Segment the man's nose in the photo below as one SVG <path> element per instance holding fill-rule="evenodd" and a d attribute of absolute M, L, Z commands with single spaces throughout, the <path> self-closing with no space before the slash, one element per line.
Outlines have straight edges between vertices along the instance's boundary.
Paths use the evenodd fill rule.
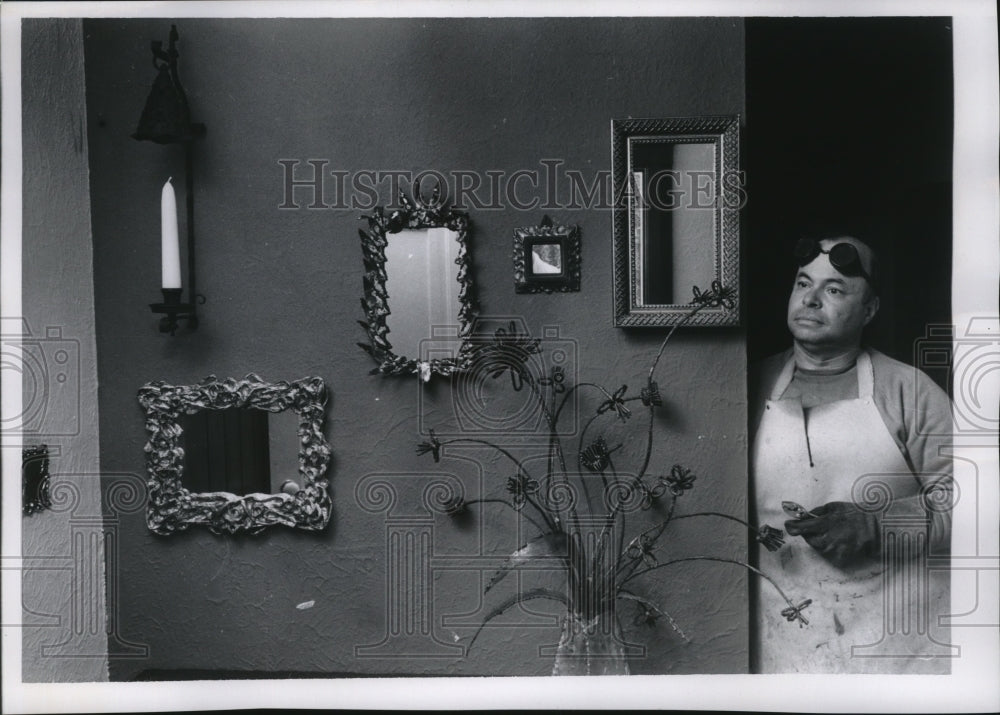
<path fill-rule="evenodd" d="M 803 305 L 813 307 L 818 307 L 821 303 L 819 289 L 816 287 L 807 288 L 803 293 L 802 300 Z"/>

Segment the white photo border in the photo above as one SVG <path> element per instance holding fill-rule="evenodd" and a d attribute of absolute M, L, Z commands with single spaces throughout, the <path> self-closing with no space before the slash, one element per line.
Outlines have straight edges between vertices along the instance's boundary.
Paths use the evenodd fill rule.
<path fill-rule="evenodd" d="M 996 8 L 992 2 L 924 0 L 843 1 L 763 0 L 716 0 L 661 2 L 539 1 L 524 5 L 516 0 L 411 2 L 264 2 L 50 3 L 4 2 L 0 5 L 0 54 L 2 58 L 2 238 L 0 242 L 2 315 L 21 315 L 21 154 L 20 19 L 32 17 L 245 17 L 534 16 L 895 16 L 953 16 L 955 85 L 953 322 L 959 335 L 977 318 L 997 316 L 1000 219 L 998 192 L 998 89 Z M 954 628 L 954 638 L 964 648 L 950 676 L 786 676 L 730 675 L 634 676 L 627 678 L 474 678 L 242 681 L 237 689 L 229 682 L 21 684 L 21 630 L 16 627 L 3 627 L 3 712 L 95 712 L 229 709 L 233 707 L 439 709 L 511 708 L 720 709 L 787 711 L 898 712 L 910 710 L 928 712 L 993 711 L 1000 708 L 998 628 Z M 977 544 L 996 545 L 1000 521 L 996 435 L 965 444 L 956 438 L 956 457 L 965 454 L 979 470 L 981 511 L 977 526 L 956 524 L 954 553 L 978 553 Z M 20 451 L 3 435 L 3 567 L 16 569 L 21 551 L 19 488 Z M 21 414 L 21 386 L 10 370 L 3 372 L 3 415 Z M 3 622 L 21 610 L 19 578 L 3 578 Z M 1000 373 L 989 373 L 980 396 L 998 403 Z M 976 476 L 964 472 L 956 459 L 956 479 L 960 484 Z M 984 567 L 1000 570 L 998 557 L 988 555 Z"/>

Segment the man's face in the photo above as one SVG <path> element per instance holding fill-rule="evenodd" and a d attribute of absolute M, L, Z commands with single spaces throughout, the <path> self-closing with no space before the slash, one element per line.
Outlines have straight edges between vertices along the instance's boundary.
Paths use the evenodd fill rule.
<path fill-rule="evenodd" d="M 796 342 L 807 348 L 826 352 L 850 349 L 859 346 L 863 329 L 874 316 L 878 308 L 878 297 L 869 297 L 867 282 L 862 276 L 845 276 L 831 265 L 827 254 L 821 253 L 810 263 L 798 270 L 788 306 L 787 324 Z M 827 250 L 840 241 L 822 241 L 822 249 Z"/>

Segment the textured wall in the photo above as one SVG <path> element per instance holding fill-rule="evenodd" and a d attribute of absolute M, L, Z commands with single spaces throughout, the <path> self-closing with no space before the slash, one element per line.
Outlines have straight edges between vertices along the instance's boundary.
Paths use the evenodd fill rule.
<path fill-rule="evenodd" d="M 434 644 L 394 641 L 359 658 L 355 647 L 380 644 L 387 629 L 387 514 L 361 505 L 356 492 L 369 476 L 390 472 L 398 495 L 389 517 L 421 513 L 421 491 L 431 474 L 452 473 L 471 495 L 501 493 L 512 468 L 483 449 L 448 450 L 439 465 L 413 454 L 422 427 L 445 431 L 456 424 L 449 381 L 437 378 L 420 395 L 415 379 L 369 377 L 371 361 L 358 347 L 362 264 L 356 210 L 282 210 L 282 159 L 328 159 L 330 170 L 538 170 L 541 158 L 557 158 L 586 174 L 610 168 L 610 118 L 739 113 L 743 105 L 743 21 L 726 19 L 402 20 L 181 20 L 181 73 L 196 117 L 209 128 L 197 151 L 198 288 L 208 297 L 202 325 L 194 335 L 161 336 L 146 304 L 159 298 L 158 192 L 167 175 L 181 176 L 179 151 L 130 139 L 150 85 L 149 40 L 167 38 L 169 21 L 85 21 L 102 430 L 102 462 L 110 472 L 141 471 L 146 434 L 135 391 L 147 380 L 192 384 L 207 375 L 240 376 L 253 371 L 270 380 L 322 375 L 331 391 L 327 430 L 334 452 L 330 475 L 335 508 L 331 528 L 320 536 L 277 529 L 256 537 L 222 538 L 199 529 L 164 539 L 148 533 L 141 514 L 123 517 L 117 606 L 123 637 L 150 644 L 148 660 L 111 660 L 112 679 L 127 679 L 144 669 L 208 668 L 241 670 L 439 674 L 546 674 L 552 662 L 537 649 L 559 639 L 551 608 L 536 603 L 507 622 L 532 625 L 487 630 L 465 660 L 445 649 L 513 588 L 513 578 L 483 599 L 469 555 L 510 553 L 518 544 L 510 513 L 487 509 L 459 527 L 438 516 L 427 530 L 432 557 L 454 556 L 459 569 L 437 569 L 431 577 Z M 577 347 L 579 379 L 638 388 L 664 332 L 629 332 L 612 328 L 611 217 L 607 210 L 548 210 L 555 222 L 580 224 L 583 238 L 583 285 L 579 294 L 515 296 L 510 255 L 514 227 L 538 224 L 544 211 L 472 211 L 472 261 L 483 314 L 522 316 L 535 335 L 549 325 Z M 658 367 L 667 408 L 657 422 L 653 464 L 662 471 L 681 461 L 700 475 L 684 507 L 744 514 L 746 475 L 744 340 L 739 330 L 693 330 L 678 334 Z M 686 644 L 662 622 L 651 629 L 631 626 L 632 609 L 622 613 L 629 639 L 648 647 L 633 672 L 738 672 L 746 669 L 746 581 L 740 568 L 696 563 L 662 570 L 637 587 L 667 608 L 692 641 Z M 745 533 L 694 519 L 680 522 L 661 556 L 743 553 Z M 633 419 L 625 431 L 611 427 L 609 441 L 632 435 L 617 464 L 638 463 L 645 425 Z M 488 385 L 487 400 L 519 406 L 506 380 Z M 537 444 L 519 454 L 545 454 Z M 588 396 L 588 415 L 599 402 Z"/>
<path fill-rule="evenodd" d="M 26 566 L 22 581 L 25 612 L 22 661 L 24 682 L 100 681 L 108 679 L 104 578 L 98 450 L 98 403 L 89 189 L 84 86 L 84 58 L 81 20 L 24 20 L 22 37 L 23 187 L 23 312 L 36 343 L 30 353 L 43 358 L 25 375 L 24 414 L 37 415 L 29 423 L 35 436 L 25 442 L 49 444 L 54 508 L 23 519 L 22 543 Z"/>

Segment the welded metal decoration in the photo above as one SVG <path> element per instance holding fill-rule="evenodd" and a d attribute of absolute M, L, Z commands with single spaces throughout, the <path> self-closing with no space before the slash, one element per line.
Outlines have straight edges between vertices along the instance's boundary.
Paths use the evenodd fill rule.
<path fill-rule="evenodd" d="M 326 476 L 331 450 L 323 434 L 326 394 L 322 377 L 308 377 L 292 382 L 267 383 L 256 375 L 250 374 L 240 380 L 229 378 L 222 381 L 211 375 L 198 385 L 170 385 L 160 382 L 147 383 L 138 391 L 138 399 L 145 411 L 149 439 L 145 447 L 148 480 L 147 525 L 154 533 L 166 535 L 200 524 L 217 533 L 258 532 L 269 526 L 280 525 L 314 531 L 324 529 L 329 522 L 332 505 Z M 233 407 L 251 408 L 273 412 L 292 410 L 299 416 L 298 436 L 299 440 L 298 465 L 301 488 L 272 494 L 237 495 L 226 492 L 191 493 L 183 484 L 184 460 L 182 416 L 202 410 L 219 410 Z"/>
<path fill-rule="evenodd" d="M 22 509 L 24 515 L 30 515 L 51 507 L 49 467 L 49 453 L 47 445 L 42 445 L 25 446 L 22 451 Z"/>
<path fill-rule="evenodd" d="M 683 551 L 683 539 L 672 540 L 672 524 L 683 519 L 708 518 L 732 525 L 735 531 L 718 542 L 723 545 L 741 531 L 772 552 L 783 547 L 784 531 L 766 524 L 754 524 L 720 511 L 685 510 L 698 483 L 711 483 L 712 475 L 700 480 L 692 470 L 678 463 L 664 470 L 662 458 L 652 459 L 657 424 L 661 426 L 664 401 L 654 376 L 668 342 L 679 327 L 697 323 L 699 314 L 721 307 L 731 309 L 736 299 L 735 290 L 714 282 L 707 290 L 692 287 L 693 300 L 685 317 L 668 329 L 638 391 L 623 384 L 613 390 L 589 381 L 567 386 L 564 374 L 555 367 L 545 378 L 531 368 L 532 359 L 542 351 L 541 340 L 517 329 L 514 323 L 498 329 L 492 342 L 480 342 L 475 355 L 476 369 L 496 380 L 509 374 L 512 390 L 529 392 L 537 402 L 539 433 L 547 436 L 548 454 L 516 455 L 498 441 L 469 437 L 441 438 L 430 428 L 428 439 L 416 444 L 417 455 L 429 455 L 437 462 L 448 462 L 453 446 L 472 442 L 491 449 L 504 460 L 478 498 L 466 499 L 462 487 L 447 486 L 437 494 L 437 511 L 460 521 L 474 510 L 506 508 L 517 512 L 519 547 L 505 558 L 483 589 L 484 597 L 495 601 L 467 643 L 470 650 L 489 622 L 526 601 L 548 600 L 560 603 L 564 613 L 559 644 L 545 649 L 555 655 L 552 675 L 628 675 L 628 658 L 645 653 L 641 644 L 628 642 L 622 619 L 626 608 L 634 611 L 633 626 L 654 626 L 661 618 L 683 641 L 690 641 L 660 601 L 642 594 L 647 575 L 677 564 L 704 561 L 745 569 L 770 583 L 783 598 L 782 617 L 805 625 L 808 600 L 792 600 L 769 575 L 738 557 L 708 549 L 688 556 Z M 507 597 L 485 595 L 512 571 L 541 571 L 545 562 L 555 581 L 524 581 Z M 558 423 L 583 403 L 570 403 L 580 387 L 598 397 L 592 415 L 579 430 L 568 431 Z M 645 450 L 622 449 L 627 443 L 587 433 L 604 425 L 622 435 L 623 425 L 644 421 L 640 433 L 645 440 Z"/>
<path fill-rule="evenodd" d="M 613 208 L 614 326 L 626 328 L 671 326 L 683 323 L 688 326 L 735 326 L 740 324 L 740 274 L 739 215 L 745 198 L 739 160 L 740 116 L 704 116 L 700 117 L 634 118 L 612 120 L 612 182 L 621 199 Z M 726 286 L 728 300 L 706 307 L 700 300 L 698 291 L 689 302 L 689 285 Z M 704 308 L 691 318 L 691 309 L 699 304 Z"/>
<path fill-rule="evenodd" d="M 184 301 L 181 288 L 162 288 L 163 301 L 149 304 L 152 312 L 164 315 L 159 324 L 160 332 L 175 334 L 182 319 L 191 331 L 198 327 L 197 304 L 205 304 L 205 297 L 196 292 L 193 168 L 193 140 L 204 136 L 206 129 L 203 123 L 193 123 L 186 93 L 180 81 L 178 70 L 179 51 L 175 48 L 180 36 L 175 25 L 171 25 L 168 48 L 164 51 L 162 41 L 151 41 L 153 65 L 157 70 L 157 76 L 145 103 L 136 131 L 131 136 L 138 141 L 146 140 L 161 144 L 183 144 L 185 153 L 185 172 L 188 270 L 187 281 L 189 299 Z"/>
<path fill-rule="evenodd" d="M 415 374 L 425 381 L 433 374 L 448 375 L 468 367 L 471 350 L 470 339 L 476 312 L 468 249 L 469 218 L 464 212 L 449 209 L 440 202 L 440 186 L 436 186 L 429 201 L 424 203 L 418 181 L 414 186 L 412 202 L 401 190 L 399 196 L 400 208 L 390 213 L 383 207 L 377 207 L 367 216 L 368 230 L 359 229 L 365 270 L 363 279 L 364 295 L 360 300 L 367 319 L 359 322 L 368 334 L 368 343 L 357 343 L 377 362 L 370 374 L 398 375 Z M 408 284 L 426 276 L 424 271 L 407 273 L 408 264 L 387 262 L 387 252 L 395 252 L 389 242 L 407 240 L 403 234 L 438 228 L 448 229 L 450 235 L 439 240 L 429 235 L 426 243 L 419 245 L 415 252 L 433 254 L 440 265 L 427 264 L 427 269 L 443 270 L 447 277 L 426 290 L 439 289 L 441 283 L 447 283 L 446 292 L 456 303 L 448 308 L 452 313 L 447 322 L 455 323 L 446 337 L 435 340 L 436 323 L 409 327 L 401 316 L 409 303 L 400 293 L 389 295 L 394 291 L 415 291 L 422 304 L 429 300 L 422 287 Z M 398 333 L 390 332 L 389 316 L 393 314 L 398 328 L 407 327 L 417 338 L 408 342 Z M 416 343 L 430 348 L 424 356 Z"/>
<path fill-rule="evenodd" d="M 576 292 L 580 290 L 581 274 L 581 254 L 580 231 L 579 226 L 555 225 L 546 214 L 539 226 L 515 228 L 514 233 L 514 247 L 513 251 L 515 292 L 522 293 Z"/>
<path fill-rule="evenodd" d="M 147 140 L 162 144 L 188 142 L 205 133 L 204 124 L 192 124 L 187 97 L 179 78 L 178 67 L 179 52 L 175 49 L 179 36 L 176 26 L 172 24 L 167 51 L 163 50 L 162 41 L 152 41 L 153 64 L 158 73 L 146 102 L 133 138 L 139 140 Z"/>

